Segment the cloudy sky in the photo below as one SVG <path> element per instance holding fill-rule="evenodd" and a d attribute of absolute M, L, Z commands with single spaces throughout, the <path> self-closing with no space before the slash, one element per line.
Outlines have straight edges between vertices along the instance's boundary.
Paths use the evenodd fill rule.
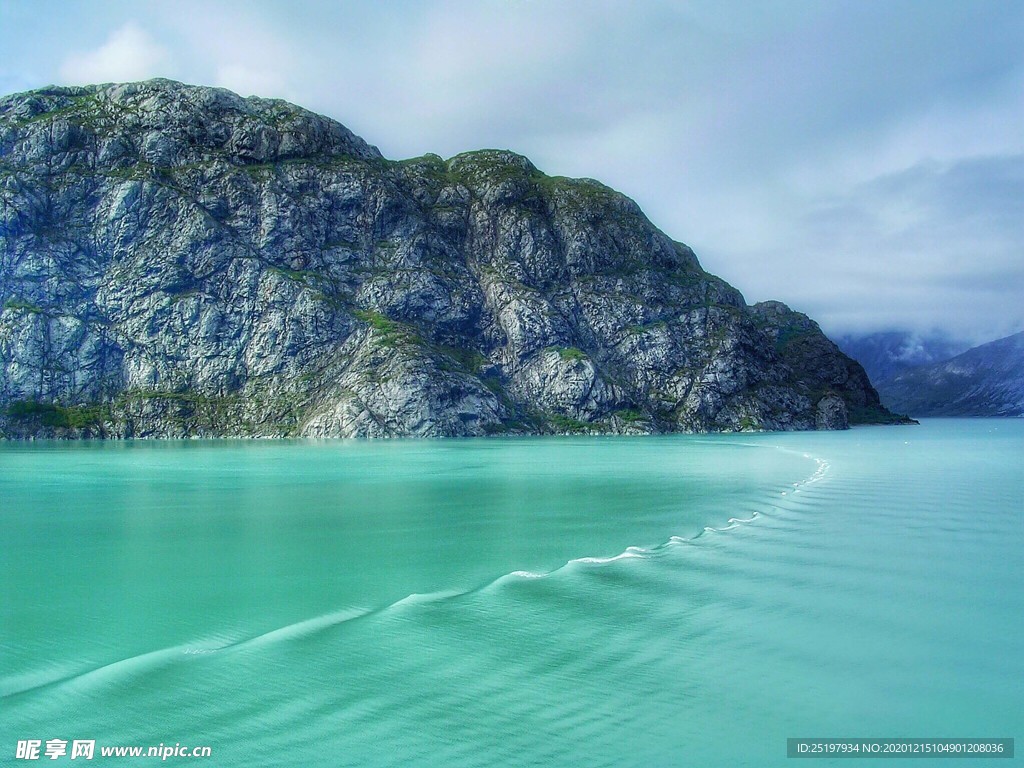
<path fill-rule="evenodd" d="M 0 93 L 44 86 L 163 77 L 228 87 L 245 95 L 279 96 L 334 117 L 396 159 L 432 152 L 447 156 L 480 147 L 507 147 L 527 155 L 546 173 L 597 178 L 635 198 L 656 225 L 694 248 L 705 266 L 740 288 L 750 302 L 776 297 L 815 317 L 832 334 L 897 328 L 944 331 L 978 342 L 1024 329 L 1024 2 L 877 1 L 727 2 L 550 2 L 519 0 L 460 2 L 284 2 L 0 0 Z"/>

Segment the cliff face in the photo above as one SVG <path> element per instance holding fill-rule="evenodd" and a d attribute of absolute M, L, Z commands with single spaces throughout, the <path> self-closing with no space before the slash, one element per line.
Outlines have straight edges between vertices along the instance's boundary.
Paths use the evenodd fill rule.
<path fill-rule="evenodd" d="M 283 102 L 241 97 L 223 90 L 152 81 L 136 84 L 47 89 L 0 99 L 0 431 L 9 436 L 323 436 L 476 435 L 506 432 L 627 432 L 842 428 L 850 421 L 892 421 L 859 365 L 842 354 L 809 319 L 774 302 L 749 308 L 736 290 L 703 270 L 691 250 L 658 231 L 631 200 L 594 181 L 547 177 L 520 155 L 493 150 L 392 162 L 339 124 Z"/>

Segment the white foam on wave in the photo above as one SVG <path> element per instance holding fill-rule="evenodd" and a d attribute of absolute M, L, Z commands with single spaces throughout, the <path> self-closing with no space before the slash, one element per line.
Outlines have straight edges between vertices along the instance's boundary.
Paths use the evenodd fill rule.
<path fill-rule="evenodd" d="M 721 533 L 729 531 L 739 527 L 739 522 L 729 522 L 731 523 L 723 527 L 717 527 L 707 526 L 703 528 L 701 535 L 715 533 Z"/>
<path fill-rule="evenodd" d="M 569 563 L 598 564 L 605 564 L 625 559 L 636 558 L 644 558 L 643 551 L 635 547 L 630 547 L 625 551 L 617 555 L 608 557 L 581 557 L 570 560 Z"/>
<path fill-rule="evenodd" d="M 463 595 L 466 591 L 452 590 L 445 590 L 429 593 L 412 593 L 401 599 L 396 601 L 388 606 L 385 610 L 397 608 L 403 606 L 430 603 Z"/>
<path fill-rule="evenodd" d="M 831 466 L 829 462 L 820 458 L 814 458 L 818 465 L 815 472 L 806 480 L 800 484 L 802 486 L 817 482 L 824 478 L 830 469 Z"/>
<path fill-rule="evenodd" d="M 758 511 L 754 511 L 750 518 L 743 519 L 739 518 L 731 518 L 727 521 L 730 525 L 733 524 L 748 524 L 754 522 L 760 515 Z"/>

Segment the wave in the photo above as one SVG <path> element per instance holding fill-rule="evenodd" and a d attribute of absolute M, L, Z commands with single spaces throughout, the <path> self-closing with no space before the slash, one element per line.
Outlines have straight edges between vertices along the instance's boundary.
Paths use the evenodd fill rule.
<path fill-rule="evenodd" d="M 199 643 L 184 644 L 151 651 L 85 669 L 79 668 L 72 671 L 67 668 L 62 669 L 58 674 L 48 675 L 44 673 L 33 675 L 22 675 L 17 678 L 8 678 L 0 683 L 6 685 L 0 699 L 10 699 L 33 691 L 62 686 L 89 687 L 122 680 L 137 674 L 151 671 L 169 665 L 190 652 L 211 652 L 221 648 L 201 640 Z M 20 686 L 16 684 L 19 680 L 24 683 Z M 15 685 L 9 685 L 13 681 Z"/>
<path fill-rule="evenodd" d="M 375 609 L 352 608 L 333 612 L 291 624 L 256 636 L 245 640 L 229 644 L 217 650 L 240 649 L 263 646 L 279 642 L 307 637 L 329 628 L 375 613 Z"/>
<path fill-rule="evenodd" d="M 445 590 L 429 593 L 412 593 L 385 605 L 374 607 L 351 607 L 306 619 L 250 637 L 240 639 L 208 638 L 148 652 L 87 669 L 71 672 L 66 667 L 49 672 L 28 673 L 0 680 L 0 700 L 55 686 L 93 687 L 113 683 L 194 657 L 221 652 L 239 652 L 307 638 L 354 621 L 396 610 L 460 598 L 498 588 L 511 581 L 544 579 L 571 568 L 582 566 L 604 566 L 621 561 L 637 559 L 645 560 L 661 556 L 667 551 L 682 546 L 694 546 L 704 536 L 721 534 L 757 522 L 764 514 L 755 510 L 746 518 L 730 517 L 724 527 L 708 526 L 692 537 L 672 536 L 666 541 L 653 547 L 628 546 L 621 553 L 610 556 L 580 556 L 547 571 L 515 570 L 475 587 L 463 590 Z M 806 480 L 791 484 L 795 492 L 825 478 L 832 466 L 826 460 L 779 446 L 771 446 L 777 450 L 814 460 L 818 466 Z M 766 446 L 742 443 L 762 448 Z M 781 491 L 783 497 L 789 492 Z"/>

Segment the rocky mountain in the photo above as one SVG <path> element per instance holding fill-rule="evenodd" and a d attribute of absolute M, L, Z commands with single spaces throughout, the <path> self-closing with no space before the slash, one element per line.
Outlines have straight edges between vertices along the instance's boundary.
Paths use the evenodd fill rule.
<path fill-rule="evenodd" d="M 633 432 L 843 428 L 849 423 L 892 422 L 861 366 L 842 354 L 808 318 L 775 302 L 748 307 L 737 290 L 703 270 L 691 250 L 655 229 L 633 201 L 593 180 L 549 177 L 516 153 L 492 150 L 393 161 L 337 123 L 284 102 L 160 80 L 130 84 L 42 89 L 0 99 L 0 428 L 6 436 L 424 436 L 504 433 Z"/>
<path fill-rule="evenodd" d="M 862 335 L 848 334 L 837 337 L 835 342 L 843 352 L 863 365 L 872 382 L 876 384 L 912 367 L 945 361 L 967 350 L 970 345 L 940 333 L 919 333 L 904 331 L 886 331 Z"/>
<path fill-rule="evenodd" d="M 898 374 L 882 383 L 888 405 L 916 416 L 1003 416 L 1024 417 L 1024 332 L 975 347 L 944 362 L 915 367 Z"/>

